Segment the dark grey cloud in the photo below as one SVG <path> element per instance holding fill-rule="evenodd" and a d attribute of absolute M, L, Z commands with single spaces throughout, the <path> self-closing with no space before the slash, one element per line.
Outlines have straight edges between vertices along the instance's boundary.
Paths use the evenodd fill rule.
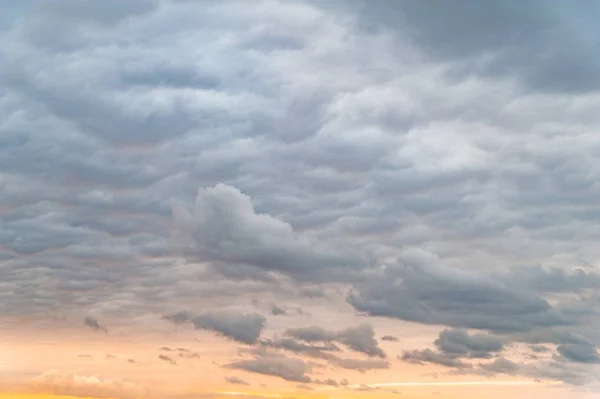
<path fill-rule="evenodd" d="M 594 52 L 591 20 L 587 14 L 599 7 L 592 1 L 585 1 L 575 4 L 568 4 L 558 1 L 542 1 L 536 0 L 525 3 L 514 0 L 491 4 L 482 4 L 474 0 L 461 0 L 449 3 L 441 0 L 425 3 L 406 0 L 399 1 L 381 0 L 369 1 L 357 0 L 352 2 L 360 10 L 359 14 L 369 29 L 391 29 L 399 31 L 431 56 L 442 62 L 456 62 L 463 77 L 468 73 L 495 78 L 517 78 L 526 89 L 556 92 L 591 92 L 599 90 L 594 78 L 600 67 L 600 60 Z"/>
<path fill-rule="evenodd" d="M 164 319 L 171 322 L 176 325 L 180 325 L 190 323 L 197 329 L 211 331 L 217 334 L 241 343 L 251 345 L 257 343 L 263 330 L 266 325 L 266 319 L 262 316 L 256 313 L 248 313 L 231 310 L 219 310 L 196 315 L 186 311 L 182 311 L 161 317 Z M 182 348 L 178 348 L 177 351 L 182 352 L 189 352 L 189 350 Z"/>
<path fill-rule="evenodd" d="M 384 335 L 386 336 L 382 336 L 381 339 L 382 341 L 397 342 L 400 340 L 397 337 L 389 335 Z"/>
<path fill-rule="evenodd" d="M 266 320 L 263 316 L 253 313 L 242 313 L 231 311 L 220 311 L 207 313 L 196 316 L 191 320 L 195 328 L 212 331 L 223 336 L 245 344 L 253 344 L 257 342 L 266 324 Z"/>
<path fill-rule="evenodd" d="M 288 315 L 288 312 L 284 309 L 276 305 L 273 305 L 271 309 L 272 316 L 273 315 L 277 316 L 280 315 Z"/>
<path fill-rule="evenodd" d="M 590 345 L 572 344 L 566 344 L 560 345 L 557 348 L 558 353 L 564 357 L 574 362 L 583 363 L 600 363 L 600 355 L 595 347 Z"/>
<path fill-rule="evenodd" d="M 357 310 L 375 316 L 384 316 L 430 324 L 442 324 L 456 327 L 486 329 L 497 331 L 526 331 L 539 327 L 568 325 L 577 322 L 568 313 L 551 305 L 543 298 L 530 291 L 513 287 L 494 280 L 485 274 L 446 267 L 442 264 L 437 256 L 419 249 L 405 251 L 400 264 L 388 266 L 383 274 L 357 285 L 348 297 L 348 302 Z"/>
<path fill-rule="evenodd" d="M 504 347 L 504 342 L 495 337 L 486 334 L 478 333 L 470 335 L 467 331 L 459 329 L 452 330 L 446 329 L 439 334 L 439 338 L 434 343 L 439 350 L 446 353 L 457 357 L 480 358 L 489 358 L 499 352 L 503 351 Z"/>
<path fill-rule="evenodd" d="M 96 319 L 92 317 L 88 316 L 83 320 L 84 325 L 96 331 L 108 332 L 107 328 L 103 326 L 99 323 L 97 319 Z"/>

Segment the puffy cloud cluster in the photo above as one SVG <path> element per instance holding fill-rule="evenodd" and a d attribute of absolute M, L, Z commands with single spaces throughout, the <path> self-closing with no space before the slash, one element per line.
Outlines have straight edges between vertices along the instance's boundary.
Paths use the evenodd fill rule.
<path fill-rule="evenodd" d="M 31 380 L 32 388 L 41 393 L 59 395 L 66 395 L 86 397 L 109 398 L 113 398 L 117 397 L 126 399 L 138 397 L 143 391 L 134 383 L 114 378 L 108 378 L 104 379 L 96 376 L 88 376 L 56 370 L 49 370 Z"/>
<path fill-rule="evenodd" d="M 192 259 L 205 262 L 222 262 L 237 265 L 247 265 L 267 271 L 279 272 L 299 279 L 312 278 L 328 279 L 327 271 L 358 271 L 370 265 L 348 248 L 336 250 L 327 248 L 295 233 L 290 225 L 266 214 L 257 214 L 249 197 L 233 187 L 218 183 L 215 187 L 199 190 L 193 210 L 193 214 L 181 207 L 175 207 L 173 216 L 191 240 L 186 253 Z"/>

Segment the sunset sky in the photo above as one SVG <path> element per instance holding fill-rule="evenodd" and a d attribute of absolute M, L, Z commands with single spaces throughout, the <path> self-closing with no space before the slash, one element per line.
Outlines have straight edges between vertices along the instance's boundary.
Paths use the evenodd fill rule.
<path fill-rule="evenodd" d="M 600 399 L 600 51 L 600 2 L 549 0 L 0 0 L 0 399 L 60 398 L 181 399 L 323 398 Z"/>

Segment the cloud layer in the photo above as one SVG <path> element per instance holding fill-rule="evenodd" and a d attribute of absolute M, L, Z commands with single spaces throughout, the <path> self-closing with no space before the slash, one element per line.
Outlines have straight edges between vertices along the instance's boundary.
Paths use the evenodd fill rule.
<path fill-rule="evenodd" d="M 386 368 L 417 366 L 457 376 L 507 376 L 597 385 L 600 338 L 599 212 L 600 172 L 598 57 L 594 1 L 571 4 L 554 0 L 521 2 L 352 0 L 339 2 L 257 0 L 217 2 L 175 0 L 0 2 L 0 52 L 6 61 L 0 69 L 0 297 L 0 325 L 19 326 L 21 322 L 87 331 L 86 340 L 107 340 L 141 330 L 146 334 L 205 334 L 233 351 L 238 344 L 253 355 L 206 366 L 296 383 L 342 387 L 339 369 L 358 379 Z M 52 371 L 35 379 L 39 389 L 57 393 L 108 396 L 134 388 L 119 380 Z M 173 357 L 166 352 L 150 356 L 158 367 L 204 360 L 204 354 Z M 219 375 L 219 383 L 259 385 L 245 376 Z"/>

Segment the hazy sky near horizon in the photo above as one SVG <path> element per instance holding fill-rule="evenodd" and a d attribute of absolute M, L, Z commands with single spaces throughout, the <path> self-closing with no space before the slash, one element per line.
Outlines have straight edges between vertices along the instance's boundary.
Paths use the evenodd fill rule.
<path fill-rule="evenodd" d="M 600 56 L 599 3 L 595 1 L 293 0 L 0 0 L 0 398 L 205 398 L 517 398 L 588 399 L 600 397 L 600 185 Z"/>

